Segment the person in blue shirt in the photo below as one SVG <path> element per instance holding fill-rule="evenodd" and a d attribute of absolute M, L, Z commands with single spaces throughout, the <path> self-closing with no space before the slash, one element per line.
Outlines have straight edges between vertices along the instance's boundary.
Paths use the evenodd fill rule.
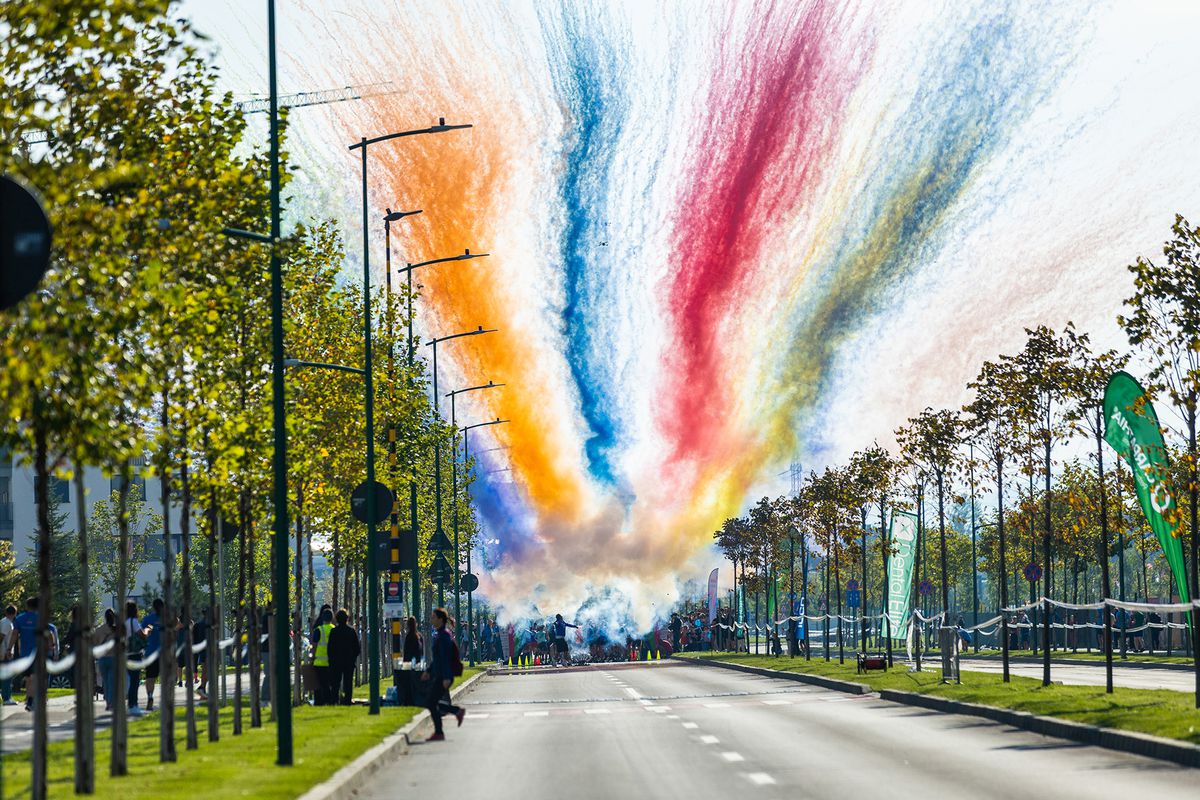
<path fill-rule="evenodd" d="M 465 714 L 465 710 L 452 704 L 449 691 L 455 676 L 456 647 L 452 632 L 447 628 L 452 619 L 444 608 L 436 608 L 431 611 L 430 620 L 433 626 L 433 636 L 430 649 L 432 658 L 429 668 L 421 677 L 430 681 L 426 704 L 434 723 L 435 731 L 426 741 L 441 741 L 445 739 L 442 722 L 443 714 L 449 713 L 456 717 L 457 723 L 461 727 Z"/>
<path fill-rule="evenodd" d="M 36 636 L 38 612 L 37 613 L 38 601 L 37 597 L 29 597 L 26 602 L 26 610 L 16 616 L 13 621 L 13 626 L 18 638 L 18 657 L 22 658 L 36 652 Z M 35 677 L 35 671 L 32 664 L 25 672 L 26 702 L 25 707 L 26 711 L 32 711 L 32 704 L 36 694 Z"/>
<path fill-rule="evenodd" d="M 152 612 L 146 615 L 141 622 L 141 627 L 147 631 L 145 657 L 149 657 L 158 652 L 161 646 L 161 625 L 164 603 L 161 598 L 156 598 L 152 604 Z M 146 666 L 144 677 L 147 699 L 146 712 L 153 711 L 155 682 L 160 673 L 161 656 Z"/>
<path fill-rule="evenodd" d="M 560 662 L 565 666 L 570 664 L 569 651 L 568 645 L 566 639 L 566 629 L 569 627 L 578 629 L 578 625 L 566 623 L 562 615 L 558 613 L 553 624 L 554 646 L 556 653 L 556 663 Z"/>

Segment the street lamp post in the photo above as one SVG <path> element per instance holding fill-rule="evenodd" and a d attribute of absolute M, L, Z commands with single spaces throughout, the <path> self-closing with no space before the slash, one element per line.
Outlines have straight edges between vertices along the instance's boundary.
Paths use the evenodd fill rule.
<path fill-rule="evenodd" d="M 389 134 L 369 139 L 363 136 L 360 141 L 349 146 L 350 150 L 360 149 L 361 162 L 364 314 L 364 372 L 367 442 L 367 482 L 369 489 L 366 500 L 367 536 L 368 636 L 370 700 L 369 713 L 375 715 L 380 714 L 379 604 L 378 570 L 375 553 L 374 447 L 372 357 L 369 237 L 368 149 L 370 145 L 398 138 L 426 134 L 438 133 L 473 127 L 469 125 L 445 125 L 444 119 L 439 119 L 439 125 L 428 128 Z"/>
<path fill-rule="evenodd" d="M 453 504 L 452 527 L 454 535 L 454 547 L 455 551 L 454 572 L 455 614 L 456 618 L 460 616 L 460 590 L 458 578 L 459 572 L 459 554 L 460 542 L 458 513 L 457 456 L 457 445 L 452 460 L 452 492 Z M 456 412 L 456 395 L 474 391 L 503 387 L 503 383 L 497 384 L 490 380 L 488 383 L 452 391 L 445 395 L 451 398 L 452 412 L 452 426 L 457 433 Z M 469 637 L 473 636 L 474 631 L 470 605 L 469 603 L 467 628 Z M 468 638 L 468 645 L 470 665 L 474 667 L 473 639 Z"/>
<path fill-rule="evenodd" d="M 464 470 L 469 462 L 469 445 L 468 432 L 472 429 L 509 423 L 509 420 L 497 418 L 491 421 L 462 427 L 464 438 Z M 468 589 L 467 593 L 468 601 L 468 627 L 473 631 L 473 589 Z M 471 559 L 472 547 L 469 539 L 467 545 L 467 561 L 466 566 L 467 574 L 471 574 Z M 471 647 L 469 656 L 470 664 L 474 666 L 474 648 Z"/>
<path fill-rule="evenodd" d="M 414 271 L 422 267 L 486 257 L 488 253 L 472 254 L 468 248 L 460 255 L 434 259 L 416 263 L 409 263 L 399 271 L 407 274 L 408 304 L 408 351 L 409 385 L 410 390 L 414 388 L 415 351 L 414 346 L 413 319 L 414 315 L 412 275 Z M 417 486 L 414 472 L 410 485 L 410 516 L 413 533 L 414 532 L 411 555 L 412 608 L 413 615 L 420 620 L 420 584 L 419 555 L 417 551 L 418 527 Z"/>
<path fill-rule="evenodd" d="M 435 418 L 440 419 L 437 359 L 437 345 L 442 342 L 494 332 L 495 329 L 484 329 L 482 325 L 475 329 L 432 339 L 427 345 L 433 347 L 432 366 L 433 388 Z M 440 474 L 440 438 L 435 437 L 435 541 L 439 552 L 444 551 L 447 540 L 442 525 L 442 508 Z M 444 605 L 444 581 L 438 581 L 438 606 Z M 457 574 L 457 554 L 456 552 L 455 570 Z"/>

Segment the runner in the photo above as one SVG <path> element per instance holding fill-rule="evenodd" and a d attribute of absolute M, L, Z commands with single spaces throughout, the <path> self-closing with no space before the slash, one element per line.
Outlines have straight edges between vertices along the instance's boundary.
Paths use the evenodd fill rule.
<path fill-rule="evenodd" d="M 562 615 L 558 613 L 553 624 L 554 646 L 556 653 L 556 664 L 561 656 L 563 666 L 570 666 L 569 650 L 566 639 L 566 630 L 568 627 L 578 629 L 578 625 L 566 623 Z"/>

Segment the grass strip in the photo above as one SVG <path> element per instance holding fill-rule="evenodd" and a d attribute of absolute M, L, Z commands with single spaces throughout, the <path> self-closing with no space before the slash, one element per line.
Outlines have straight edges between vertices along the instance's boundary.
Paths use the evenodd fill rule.
<path fill-rule="evenodd" d="M 843 665 L 834 660 L 758 656 L 741 654 L 687 654 L 678 656 L 683 658 L 699 656 L 716 660 L 789 672 L 799 672 L 866 684 L 876 691 L 886 689 L 905 691 L 1064 719 L 1098 726 L 1145 733 L 1200 745 L 1200 710 L 1195 709 L 1193 694 L 1171 690 L 1116 688 L 1111 696 L 1100 687 L 1053 684 L 1044 688 L 1040 680 L 1013 676 L 1007 685 L 998 674 L 963 670 L 961 685 L 940 683 L 941 672 L 928 663 L 921 673 L 911 672 L 899 660 L 896 667 L 885 672 L 874 671 L 858 675 L 852 658 Z"/>
<path fill-rule="evenodd" d="M 159 716 L 157 712 L 130 722 L 128 775 L 115 779 L 108 774 L 111 731 L 96 731 L 96 797 L 126 800 L 158 800 L 171 797 L 185 797 L 194 800 L 243 797 L 270 800 L 298 797 L 411 720 L 420 709 L 412 707 L 386 707 L 373 717 L 362 707 L 296 707 L 293 712 L 294 766 L 276 767 L 276 725 L 265 721 L 261 728 L 250 729 L 248 712 L 244 712 L 244 734 L 232 736 L 232 709 L 228 705 L 221 710 L 221 741 L 214 743 L 207 742 L 204 709 L 198 709 L 200 749 L 185 751 L 185 730 L 182 707 L 177 716 L 176 734 L 178 762 L 161 764 L 158 757 Z M 49 796 L 55 798 L 73 797 L 73 741 L 51 743 L 48 762 Z M 30 755 L 27 751 L 3 757 L 3 797 L 8 798 L 29 798 Z"/>

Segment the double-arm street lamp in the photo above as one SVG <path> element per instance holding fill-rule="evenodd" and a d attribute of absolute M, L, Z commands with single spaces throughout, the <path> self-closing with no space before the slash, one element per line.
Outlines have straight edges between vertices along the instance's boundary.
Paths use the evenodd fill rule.
<path fill-rule="evenodd" d="M 472 254 L 468 248 L 463 254 L 408 264 L 399 270 L 407 275 L 408 303 L 408 352 L 409 386 L 410 390 L 414 388 L 415 354 L 413 324 L 414 317 L 412 276 L 414 271 L 421 268 L 440 264 L 488 257 L 489 253 Z M 417 550 L 418 513 L 416 476 L 414 471 L 409 487 L 410 491 L 410 516 L 413 533 L 410 555 L 411 563 L 412 602 L 413 616 L 420 620 L 420 583 L 419 556 Z M 390 285 L 390 237 L 387 250 L 389 261 L 389 287 Z"/>
<path fill-rule="evenodd" d="M 443 557 L 449 543 L 442 526 L 442 507 L 440 473 L 440 438 L 435 436 L 435 527 L 434 542 L 435 548 Z M 475 329 L 432 339 L 427 345 L 432 347 L 432 372 L 435 418 L 440 420 L 437 357 L 437 344 L 444 342 L 493 332 L 497 329 L 484 329 L 482 325 Z M 444 605 L 444 580 L 438 580 L 438 605 Z M 457 573 L 457 565 L 452 572 Z"/>
<path fill-rule="evenodd" d="M 469 441 L 468 434 L 470 430 L 494 425 L 507 424 L 510 420 L 497 418 L 491 421 L 466 426 L 461 429 L 464 437 L 464 469 L 469 464 Z M 474 629 L 473 620 L 473 588 L 469 588 L 467 593 L 468 599 L 468 629 L 473 633 Z M 468 539 L 466 573 L 471 574 L 471 557 L 472 549 L 470 540 Z M 471 667 L 475 665 L 474 647 L 469 647 L 469 662 Z"/>
<path fill-rule="evenodd" d="M 453 566 L 453 586 L 455 601 L 455 618 L 461 618 L 461 588 L 459 578 L 459 566 L 460 540 L 458 511 L 459 507 L 457 477 L 458 454 L 456 445 L 452 461 L 452 496 L 453 500 L 452 527 L 454 535 L 453 543 L 455 555 Z M 489 381 L 488 383 L 451 391 L 445 395 L 451 399 L 451 418 L 452 426 L 457 433 L 456 410 L 456 399 L 457 395 L 475 391 L 504 387 L 504 383 L 496 383 Z M 468 619 L 469 635 L 474 634 Z"/>

